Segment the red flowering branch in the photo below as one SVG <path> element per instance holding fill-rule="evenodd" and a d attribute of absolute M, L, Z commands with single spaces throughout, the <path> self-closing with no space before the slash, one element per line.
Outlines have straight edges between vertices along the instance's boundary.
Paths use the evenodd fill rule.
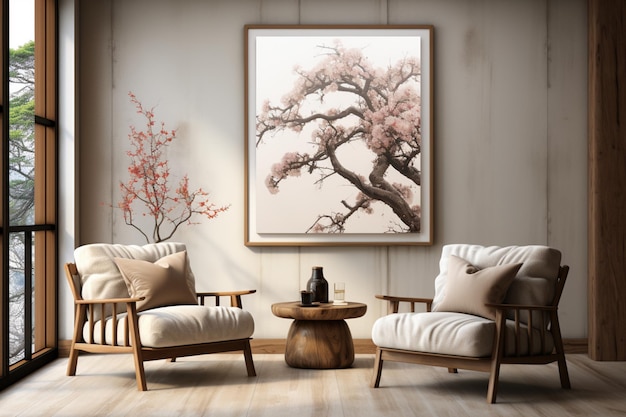
<path fill-rule="evenodd" d="M 163 156 L 164 148 L 176 138 L 176 130 L 166 131 L 164 123 L 156 124 L 153 109 L 146 109 L 131 91 L 129 96 L 138 113 L 146 118 L 145 130 L 141 131 L 131 125 L 129 137 L 132 149 L 126 153 L 132 159 L 128 169 L 131 178 L 125 183 L 120 182 L 122 198 L 118 205 L 123 213 L 125 223 L 140 232 L 149 244 L 151 238 L 136 223 L 136 216 L 149 217 L 152 221 L 151 237 L 153 242 L 161 242 L 171 238 L 182 224 L 196 224 L 191 221 L 192 217 L 197 214 L 212 219 L 222 212 L 228 210 L 229 206 L 217 206 L 209 200 L 209 194 L 200 188 L 190 192 L 188 176 L 184 175 L 173 193 L 169 181 L 170 171 L 167 160 Z M 144 209 L 140 211 L 137 206 Z"/>

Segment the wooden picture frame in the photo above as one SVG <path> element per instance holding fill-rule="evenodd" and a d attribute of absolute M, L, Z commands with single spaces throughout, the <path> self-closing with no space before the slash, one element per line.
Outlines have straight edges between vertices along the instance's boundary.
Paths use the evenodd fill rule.
<path fill-rule="evenodd" d="M 247 25 L 244 29 L 245 49 L 245 228 L 244 243 L 248 246 L 412 245 L 431 245 L 433 240 L 433 163 L 433 27 L 420 25 L 376 26 L 290 26 Z"/>

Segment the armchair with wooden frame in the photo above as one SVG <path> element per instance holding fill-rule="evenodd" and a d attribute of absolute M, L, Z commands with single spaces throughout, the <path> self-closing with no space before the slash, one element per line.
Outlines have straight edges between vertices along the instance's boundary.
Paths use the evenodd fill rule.
<path fill-rule="evenodd" d="M 129 353 L 133 355 L 138 390 L 147 391 L 147 385 L 143 362 L 167 358 L 172 363 L 179 357 L 222 352 L 242 351 L 248 377 L 256 376 L 250 345 L 254 324 L 253 316 L 243 309 L 241 297 L 257 290 L 244 290 L 228 292 L 195 292 L 195 280 L 187 256 L 185 244 L 165 242 L 141 246 L 135 245 L 94 244 L 79 247 L 74 252 L 75 263 L 66 263 L 65 271 L 73 295 L 75 307 L 75 322 L 67 370 L 67 376 L 75 376 L 79 352 L 102 353 Z M 220 306 L 220 297 L 229 297 L 231 306 Z M 208 298 L 214 301 L 205 305 Z"/>
<path fill-rule="evenodd" d="M 443 246 L 440 264 L 440 272 L 435 281 L 435 298 L 419 298 L 379 295 L 375 297 L 388 301 L 388 315 L 379 318 L 373 326 L 372 337 L 377 348 L 371 386 L 377 388 L 380 384 L 384 361 L 390 361 L 446 367 L 451 374 L 460 369 L 490 372 L 486 402 L 496 403 L 500 367 L 504 364 L 547 364 L 557 361 L 561 387 L 569 390 L 570 384 L 557 312 L 569 266 L 560 266 L 561 254 L 558 250 L 544 246 L 488 247 L 456 244 Z M 416 312 L 416 305 L 423 304 L 422 311 Z"/>

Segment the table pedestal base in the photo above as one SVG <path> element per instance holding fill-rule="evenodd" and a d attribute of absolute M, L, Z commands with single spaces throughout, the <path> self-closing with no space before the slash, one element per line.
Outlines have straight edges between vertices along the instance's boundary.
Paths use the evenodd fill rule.
<path fill-rule="evenodd" d="M 325 369 L 344 368 L 351 366 L 354 360 L 354 347 L 351 333 L 347 324 L 344 320 L 294 320 L 290 328 L 286 342 L 285 361 L 289 366 L 297 368 Z"/>

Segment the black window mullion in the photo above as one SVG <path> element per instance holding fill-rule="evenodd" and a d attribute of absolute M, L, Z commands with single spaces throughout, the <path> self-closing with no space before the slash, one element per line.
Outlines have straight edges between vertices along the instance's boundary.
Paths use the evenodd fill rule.
<path fill-rule="evenodd" d="M 33 288 L 32 282 L 33 276 L 32 251 L 32 232 L 25 231 L 24 234 L 24 251 L 25 255 L 24 272 L 24 359 L 28 361 L 32 360 L 32 345 L 33 319 L 32 310 L 33 306 L 32 302 Z"/>
<path fill-rule="evenodd" d="M 53 120 L 43 117 L 35 115 L 35 124 L 39 124 L 48 127 L 54 127 L 56 126 L 56 122 Z"/>
<path fill-rule="evenodd" d="M 0 46 L 1 52 L 1 70 L 2 80 L 0 104 L 2 108 L 0 128 L 2 154 L 0 166 L 0 172 L 2 194 L 1 198 L 1 224 L 3 232 L 1 236 L 0 254 L 2 309 L 0 313 L 1 345 L 1 372 L 0 377 L 5 378 L 9 375 L 9 317 L 10 311 L 8 303 L 9 295 L 9 235 L 8 231 L 9 221 L 9 200 L 8 196 L 9 184 L 9 174 L 8 170 L 9 164 L 9 119 L 4 110 L 8 108 L 9 98 L 9 13 L 8 0 L 1 0 L 1 17 L 2 30 L 1 37 L 2 41 Z"/>

